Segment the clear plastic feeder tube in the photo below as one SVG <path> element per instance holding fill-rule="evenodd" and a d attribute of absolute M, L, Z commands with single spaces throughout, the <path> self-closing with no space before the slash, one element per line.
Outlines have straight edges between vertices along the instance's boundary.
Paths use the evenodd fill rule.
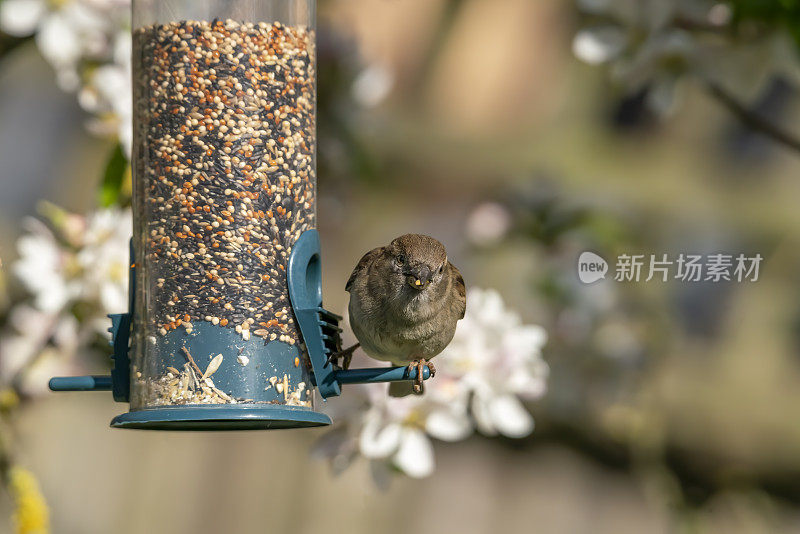
<path fill-rule="evenodd" d="M 132 350 L 131 405 L 132 410 L 169 405 L 268 403 L 311 407 L 310 367 L 290 305 L 286 278 L 288 257 L 295 241 L 306 230 L 315 227 L 316 191 L 315 59 L 314 0 L 133 0 L 134 149 L 133 154 L 136 285 Z"/>

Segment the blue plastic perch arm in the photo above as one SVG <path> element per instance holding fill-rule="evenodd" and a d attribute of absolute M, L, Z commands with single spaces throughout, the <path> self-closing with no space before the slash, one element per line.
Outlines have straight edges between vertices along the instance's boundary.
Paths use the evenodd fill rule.
<path fill-rule="evenodd" d="M 111 376 L 75 376 L 73 377 L 53 377 L 49 382 L 49 388 L 53 391 L 103 391 L 112 389 L 112 380 Z"/>
<path fill-rule="evenodd" d="M 345 370 L 338 370 L 334 372 L 335 379 L 342 384 L 373 383 L 415 380 L 417 376 L 417 370 L 413 369 L 409 372 L 406 367 L 392 367 L 388 368 L 368 368 Z M 75 376 L 73 377 L 54 377 L 49 382 L 49 388 L 53 391 L 104 391 L 112 389 L 112 378 L 108 376 Z M 427 380 L 430 376 L 430 371 L 427 367 L 423 367 L 423 379 Z"/>
<path fill-rule="evenodd" d="M 409 372 L 406 367 L 392 367 L 388 368 L 368 368 L 345 370 L 338 370 L 334 372 L 335 379 L 340 383 L 345 384 L 368 383 L 391 382 L 414 380 L 417 378 L 417 370 L 413 369 Z M 430 376 L 430 371 L 427 367 L 423 367 L 423 380 L 427 380 Z"/>

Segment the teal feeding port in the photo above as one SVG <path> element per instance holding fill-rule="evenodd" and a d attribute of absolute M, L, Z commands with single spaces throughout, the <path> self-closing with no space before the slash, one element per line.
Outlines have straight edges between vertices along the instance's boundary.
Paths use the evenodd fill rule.
<path fill-rule="evenodd" d="M 130 403 L 130 411 L 112 419 L 112 427 L 181 430 L 266 429 L 328 425 L 331 418 L 315 409 L 315 390 L 322 399 L 341 394 L 343 384 L 414 380 L 417 373 L 404 367 L 344 370 L 330 357 L 341 351 L 339 316 L 322 308 L 320 243 L 316 227 L 316 41 L 314 27 L 315 0 L 133 0 L 133 65 L 134 137 L 132 158 L 134 231 L 131 248 L 130 304 L 128 312 L 111 316 L 113 370 L 110 376 L 52 378 L 52 391 L 111 390 L 115 400 Z"/>

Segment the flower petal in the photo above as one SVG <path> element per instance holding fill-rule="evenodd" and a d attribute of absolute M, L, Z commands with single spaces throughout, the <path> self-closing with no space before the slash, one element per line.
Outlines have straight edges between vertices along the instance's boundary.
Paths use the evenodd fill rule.
<path fill-rule="evenodd" d="M 368 458 L 384 458 L 395 452 L 400 444 L 402 430 L 400 424 L 394 423 L 383 426 L 378 416 L 368 416 L 361 433 L 359 443 L 359 447 L 363 455 Z"/>
<path fill-rule="evenodd" d="M 572 48 L 574 55 L 584 62 L 594 65 L 605 63 L 618 56 L 625 46 L 627 39 L 620 29 L 614 26 L 602 26 L 580 30 L 573 39 Z"/>
<path fill-rule="evenodd" d="M 480 432 L 485 435 L 492 436 L 496 435 L 497 431 L 494 426 L 488 406 L 488 403 L 482 399 L 482 395 L 476 394 L 473 398 L 471 405 L 471 412 L 477 427 Z"/>
<path fill-rule="evenodd" d="M 48 16 L 43 22 L 40 30 L 36 36 L 36 42 L 42 54 L 48 61 L 56 66 L 71 72 L 81 55 L 81 42 L 76 30 L 64 16 L 57 12 Z"/>
<path fill-rule="evenodd" d="M 426 420 L 426 432 L 433 437 L 445 441 L 458 441 L 466 438 L 472 431 L 472 425 L 465 411 L 459 411 L 446 409 L 434 410 L 429 414 Z"/>
<path fill-rule="evenodd" d="M 45 12 L 46 6 L 42 0 L 6 0 L 0 4 L 0 29 L 11 35 L 19 37 L 26 36 L 32 34 L 35 30 Z"/>
<path fill-rule="evenodd" d="M 520 438 L 526 436 L 532 432 L 534 427 L 534 422 L 532 417 L 516 397 L 512 395 L 504 395 L 494 399 L 489 403 L 488 408 L 489 415 L 496 429 L 505 436 L 513 438 Z"/>
<path fill-rule="evenodd" d="M 400 447 L 394 458 L 394 462 L 396 466 L 408 475 L 415 478 L 423 478 L 428 476 L 433 473 L 435 465 L 433 447 L 428 437 L 421 431 L 414 429 L 404 429 L 402 435 Z"/>

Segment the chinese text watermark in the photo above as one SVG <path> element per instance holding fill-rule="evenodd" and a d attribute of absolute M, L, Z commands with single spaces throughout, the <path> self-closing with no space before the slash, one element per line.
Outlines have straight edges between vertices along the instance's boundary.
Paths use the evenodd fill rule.
<path fill-rule="evenodd" d="M 664 254 L 636 255 L 621 254 L 617 257 L 614 267 L 614 280 L 621 282 L 647 282 L 654 280 L 665 282 L 672 280 L 687 282 L 754 282 L 758 280 L 760 266 L 763 259 L 761 255 L 729 254 L 719 253 L 703 255 L 682 253 L 675 255 Z M 591 252 L 583 252 L 578 259 L 578 275 L 581 282 L 588 284 L 604 278 L 609 270 L 609 264 L 600 256 Z"/>

